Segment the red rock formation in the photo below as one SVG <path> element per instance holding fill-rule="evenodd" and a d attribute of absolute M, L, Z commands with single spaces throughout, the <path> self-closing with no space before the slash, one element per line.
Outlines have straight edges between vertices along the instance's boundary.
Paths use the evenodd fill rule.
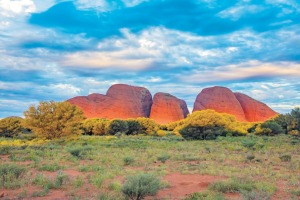
<path fill-rule="evenodd" d="M 240 103 L 243 109 L 245 114 L 246 120 L 250 122 L 254 122 L 265 121 L 272 117 L 276 116 L 279 113 L 277 113 L 270 108 L 265 104 L 254 99 L 244 94 L 240 93 L 234 93 L 237 99 Z"/>
<path fill-rule="evenodd" d="M 84 113 L 87 118 L 106 118 L 110 119 L 117 118 L 122 119 L 142 117 L 148 117 L 150 113 L 150 109 L 152 104 L 152 97 L 150 93 L 146 88 L 140 87 L 131 86 L 122 84 L 117 84 L 110 87 L 106 95 L 98 94 L 92 94 L 86 97 L 82 96 L 73 98 L 68 100 L 71 104 L 76 105 L 82 109 Z"/>
<path fill-rule="evenodd" d="M 165 124 L 179 120 L 184 119 L 189 113 L 186 103 L 186 102 L 171 95 L 166 93 L 156 93 L 154 96 L 151 111 L 150 118 L 154 119 L 157 123 L 164 124 Z"/>
<path fill-rule="evenodd" d="M 227 113 L 236 116 L 236 118 L 240 121 L 246 121 L 246 119 L 242 107 L 239 102 L 236 98 L 233 92 L 229 89 L 224 87 L 220 87 L 216 86 L 217 87 L 206 88 L 201 91 L 198 95 L 194 104 L 194 107 L 193 112 L 195 111 L 207 109 L 211 109 L 221 113 Z"/>

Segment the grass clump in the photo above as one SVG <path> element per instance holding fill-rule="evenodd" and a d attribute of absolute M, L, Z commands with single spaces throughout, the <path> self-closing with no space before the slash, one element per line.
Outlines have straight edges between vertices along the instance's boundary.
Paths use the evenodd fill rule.
<path fill-rule="evenodd" d="M 251 191 L 257 188 L 256 187 L 253 182 L 248 181 L 244 181 L 236 179 L 232 179 L 228 181 L 226 181 L 216 182 L 210 185 L 209 188 L 210 190 L 223 193 L 232 192 L 250 191 Z"/>
<path fill-rule="evenodd" d="M 199 192 L 191 194 L 186 198 L 183 200 L 225 200 L 225 198 L 222 194 L 214 192 L 208 191 L 204 191 L 206 192 Z"/>
<path fill-rule="evenodd" d="M 155 176 L 151 174 L 145 174 L 142 173 L 131 176 L 128 176 L 125 183 L 123 184 L 122 189 L 123 194 L 128 198 L 132 200 L 140 200 L 144 198 L 145 196 L 149 195 L 153 196 L 157 193 L 160 187 L 160 179 L 159 179 Z"/>
<path fill-rule="evenodd" d="M 76 147 L 68 149 L 69 153 L 73 156 L 79 159 L 85 159 L 89 153 L 92 149 L 93 148 L 89 146 L 85 146 L 83 147 Z"/>
<path fill-rule="evenodd" d="M 282 162 L 290 162 L 292 158 L 291 155 L 290 155 L 284 154 L 286 155 L 283 155 L 279 157 Z"/>
<path fill-rule="evenodd" d="M 46 164 L 39 167 L 38 168 L 39 171 L 49 171 L 54 172 L 61 169 L 62 167 L 55 163 L 51 164 Z"/>
<path fill-rule="evenodd" d="M 270 200 L 271 198 L 271 194 L 267 192 L 263 191 L 256 190 L 254 191 L 243 191 L 241 192 L 243 200 Z"/>
<path fill-rule="evenodd" d="M 132 157 L 128 156 L 124 158 L 123 161 L 123 162 L 125 166 L 132 165 L 135 161 L 136 160 Z"/>
<path fill-rule="evenodd" d="M 0 155 L 6 155 L 10 153 L 10 147 L 8 146 L 3 146 L 1 147 L 0 148 Z"/>
<path fill-rule="evenodd" d="M 294 190 L 293 189 L 292 194 L 299 197 L 300 195 L 300 189 L 296 190 Z"/>
<path fill-rule="evenodd" d="M 21 185 L 21 179 L 23 175 L 25 172 L 25 168 L 22 167 L 14 164 L 2 164 L 4 165 L 0 165 L 0 188 L 5 188 L 10 189 L 19 188 Z"/>
<path fill-rule="evenodd" d="M 163 163 L 165 163 L 169 158 L 170 160 L 170 155 L 168 154 L 164 154 L 157 157 L 158 162 L 159 161 Z"/>

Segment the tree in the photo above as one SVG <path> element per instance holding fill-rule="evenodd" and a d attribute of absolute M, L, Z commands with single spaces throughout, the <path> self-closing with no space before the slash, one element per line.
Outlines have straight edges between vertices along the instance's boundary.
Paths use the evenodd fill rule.
<path fill-rule="evenodd" d="M 128 119 L 127 122 L 128 126 L 128 130 L 127 135 L 135 135 L 141 133 L 142 133 L 142 128 L 143 128 L 139 122 L 137 120 L 133 119 Z"/>
<path fill-rule="evenodd" d="M 147 118 L 145 118 L 141 117 L 143 118 L 138 118 L 136 119 L 139 123 L 142 128 L 141 131 L 142 134 L 153 135 L 155 135 L 158 130 L 159 130 L 159 126 L 155 121 L 155 120 Z"/>
<path fill-rule="evenodd" d="M 16 136 L 20 133 L 21 133 L 23 128 L 21 124 L 22 124 L 23 119 L 19 117 L 8 117 L 1 120 L 0 121 L 0 136 L 5 137 L 12 137 Z"/>
<path fill-rule="evenodd" d="M 267 121 L 262 124 L 261 123 L 261 127 L 263 130 L 266 129 L 265 131 L 266 135 L 273 135 L 284 134 L 285 132 L 284 130 L 279 124 L 272 120 L 268 121 Z"/>
<path fill-rule="evenodd" d="M 183 138 L 193 140 L 205 140 L 216 139 L 217 136 L 220 136 L 224 134 L 225 132 L 223 127 L 217 126 L 207 125 L 209 126 L 190 126 L 190 125 L 183 128 L 179 131 Z"/>
<path fill-rule="evenodd" d="M 253 125 L 253 123 L 241 122 L 237 121 L 235 117 L 231 115 L 224 113 L 219 113 L 212 110 L 203 110 L 201 111 L 197 111 L 188 116 L 186 119 L 180 121 L 180 123 L 175 127 L 174 132 L 179 133 L 184 137 L 190 139 L 192 138 L 197 139 L 208 139 L 208 138 L 212 139 L 221 134 L 222 135 L 227 132 L 233 135 L 247 135 L 248 131 Z M 209 133 L 215 130 L 215 133 Z M 189 137 L 188 134 L 192 134 Z"/>
<path fill-rule="evenodd" d="M 291 112 L 291 115 L 293 119 L 294 123 L 293 125 L 295 125 L 291 128 L 294 130 L 300 131 L 300 107 L 298 107 L 294 108 Z"/>
<path fill-rule="evenodd" d="M 48 102 L 41 101 L 37 107 L 31 105 L 28 110 L 24 112 L 25 119 L 25 123 L 26 127 L 30 129 L 39 137 L 47 139 L 52 139 L 70 135 L 77 134 L 81 133 L 80 129 L 80 125 L 81 121 L 85 119 L 82 111 L 77 107 L 67 102 L 56 102 L 52 101 Z"/>
<path fill-rule="evenodd" d="M 110 120 L 104 119 L 93 118 L 91 119 L 87 119 L 82 123 L 82 127 L 84 132 L 84 134 L 91 135 L 105 135 L 106 133 L 106 126 L 109 121 Z"/>
<path fill-rule="evenodd" d="M 111 121 L 107 124 L 106 129 L 106 133 L 111 134 L 109 135 L 114 135 L 118 133 L 122 134 L 126 134 L 128 131 L 128 126 L 127 122 L 122 120 L 116 119 Z"/>

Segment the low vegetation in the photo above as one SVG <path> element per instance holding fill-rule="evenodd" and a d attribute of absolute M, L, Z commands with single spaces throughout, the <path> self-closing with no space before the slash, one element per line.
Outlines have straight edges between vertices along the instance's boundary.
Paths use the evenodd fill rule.
<path fill-rule="evenodd" d="M 81 111 L 67 103 L 41 102 L 38 107 L 31 106 L 25 113 L 25 119 L 1 119 L 0 156 L 0 188 L 5 189 L 7 197 L 12 199 L 50 196 L 56 193 L 64 193 L 63 198 L 72 199 L 142 199 L 148 196 L 155 195 L 161 190 L 166 190 L 173 187 L 171 182 L 165 182 L 164 177 L 172 173 L 209 175 L 223 178 L 212 183 L 206 187 L 206 191 L 194 193 L 184 197 L 188 200 L 199 199 L 228 199 L 226 195 L 233 193 L 244 199 L 295 199 L 299 197 L 300 177 L 300 164 L 299 109 L 295 108 L 290 114 L 280 115 L 264 123 L 250 123 L 238 122 L 234 117 L 209 110 L 195 112 L 183 120 L 165 125 L 159 125 L 149 118 L 128 119 L 130 120 L 84 119 Z"/>

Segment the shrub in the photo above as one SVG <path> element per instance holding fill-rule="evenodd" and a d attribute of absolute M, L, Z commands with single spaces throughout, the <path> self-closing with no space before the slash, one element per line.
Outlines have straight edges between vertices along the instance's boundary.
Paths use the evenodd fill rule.
<path fill-rule="evenodd" d="M 126 177 L 126 181 L 122 187 L 122 191 L 125 196 L 132 200 L 140 200 L 144 198 L 145 196 L 149 195 L 153 196 L 157 193 L 160 187 L 160 181 L 158 178 L 151 174 L 139 174 L 135 175 Z"/>
<path fill-rule="evenodd" d="M 251 155 L 247 155 L 246 158 L 247 160 L 251 161 L 256 157 L 254 155 L 250 154 Z"/>
<path fill-rule="evenodd" d="M 153 135 L 157 134 L 156 133 L 159 129 L 159 124 L 156 123 L 155 120 L 148 118 L 137 118 L 136 120 L 138 121 L 141 127 L 141 134 Z"/>
<path fill-rule="evenodd" d="M 290 162 L 292 157 L 290 156 L 292 155 L 283 155 L 279 157 L 282 162 Z"/>
<path fill-rule="evenodd" d="M 262 125 L 261 123 L 261 128 L 264 129 L 270 130 L 270 133 L 269 134 L 267 133 L 266 135 L 273 135 L 284 134 L 285 132 L 281 126 L 277 123 L 274 121 L 268 121 L 264 122 Z"/>
<path fill-rule="evenodd" d="M 0 155 L 5 155 L 9 154 L 10 150 L 10 147 L 8 146 L 4 146 L 0 147 Z"/>
<path fill-rule="evenodd" d="M 180 121 L 179 124 L 174 130 L 175 133 L 186 127 L 201 127 L 205 128 L 206 126 L 209 130 L 216 131 L 211 129 L 217 128 L 217 132 L 219 128 L 223 128 L 225 136 L 226 132 L 231 132 L 232 135 L 244 135 L 248 134 L 248 129 L 252 127 L 254 123 L 238 122 L 234 116 L 228 114 L 215 112 L 214 110 L 204 110 L 202 111 L 198 111 L 194 112 L 185 119 Z M 213 134 L 208 134 L 211 135 Z"/>
<path fill-rule="evenodd" d="M 167 154 L 163 154 L 163 155 L 157 157 L 157 160 L 163 162 L 161 163 L 165 163 L 170 157 L 171 156 Z"/>
<path fill-rule="evenodd" d="M 128 129 L 127 135 L 136 135 L 140 133 L 142 133 L 143 126 L 142 128 L 142 126 L 137 120 L 133 119 L 129 119 L 128 121 L 127 119 Z"/>
<path fill-rule="evenodd" d="M 61 169 L 61 165 L 60 167 L 59 165 L 55 163 L 50 163 L 52 164 L 45 164 L 39 167 L 38 166 L 38 170 L 43 171 L 49 171 L 53 172 L 58 170 Z"/>
<path fill-rule="evenodd" d="M 0 137 L 12 137 L 16 136 L 22 132 L 23 128 L 21 124 L 22 124 L 23 119 L 19 117 L 6 117 L 8 118 L 1 119 L 0 122 Z"/>
<path fill-rule="evenodd" d="M 68 151 L 71 155 L 80 159 L 84 159 L 85 157 L 92 149 L 90 146 L 87 146 L 83 147 L 75 147 L 68 149 Z"/>
<path fill-rule="evenodd" d="M 241 191 L 242 196 L 244 200 L 270 200 L 272 195 L 270 193 L 263 191 L 253 190 L 255 191 Z"/>
<path fill-rule="evenodd" d="M 209 186 L 209 189 L 215 191 L 223 193 L 232 192 L 250 191 L 251 191 L 257 188 L 256 187 L 253 182 L 248 181 L 244 181 L 236 179 L 232 179 L 232 180 L 217 182 L 214 183 Z"/>
<path fill-rule="evenodd" d="M 256 141 L 252 139 L 246 139 L 242 141 L 242 145 L 245 147 L 249 149 L 254 149 L 255 144 L 256 146 Z"/>
<path fill-rule="evenodd" d="M 59 138 L 65 136 L 81 133 L 80 128 L 80 123 L 84 118 L 83 113 L 78 107 L 74 106 L 67 102 L 56 102 L 53 101 L 49 102 L 40 102 L 38 107 L 30 106 L 28 110 L 24 112 L 25 120 L 25 126 L 30 129 L 39 137 L 49 139 Z"/>
<path fill-rule="evenodd" d="M 106 128 L 106 132 L 111 135 L 116 135 L 117 133 L 126 134 L 128 131 L 128 125 L 126 121 L 116 119 L 111 121 L 107 124 Z"/>
<path fill-rule="evenodd" d="M 4 165 L 0 165 L 0 188 L 15 188 L 20 186 L 20 179 L 24 173 L 25 171 L 25 169 L 24 168 L 14 164 L 2 164 Z"/>
<path fill-rule="evenodd" d="M 54 182 L 53 187 L 56 189 L 60 188 L 61 186 L 67 183 L 68 183 L 69 179 L 68 175 L 65 174 L 60 171 L 57 173 L 57 175 Z"/>
<path fill-rule="evenodd" d="M 216 137 L 221 135 L 225 132 L 224 131 L 223 127 L 214 126 L 208 125 L 210 126 L 187 126 L 181 129 L 179 132 L 182 136 L 182 137 L 186 139 L 201 140 L 205 140 L 216 139 Z"/>
<path fill-rule="evenodd" d="M 221 194 L 209 191 L 205 192 L 199 192 L 191 194 L 186 198 L 183 200 L 225 200 L 225 197 Z"/>
<path fill-rule="evenodd" d="M 97 119 L 93 118 L 91 119 L 87 119 L 83 121 L 82 126 L 82 127 L 84 134 L 89 135 L 105 135 L 106 133 L 106 126 L 109 121 L 110 120 L 104 119 Z"/>
<path fill-rule="evenodd" d="M 124 165 L 132 165 L 135 161 L 133 157 L 130 157 L 128 156 L 123 159 Z"/>

